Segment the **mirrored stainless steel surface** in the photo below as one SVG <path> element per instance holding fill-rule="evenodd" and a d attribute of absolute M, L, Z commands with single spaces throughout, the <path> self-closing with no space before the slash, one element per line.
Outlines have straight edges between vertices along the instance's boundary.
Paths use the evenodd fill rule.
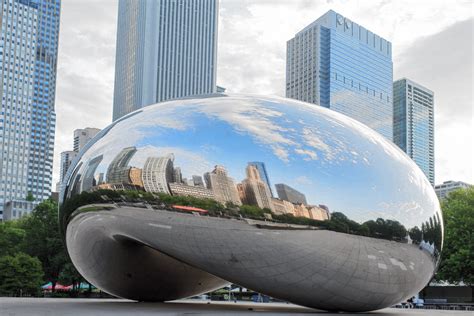
<path fill-rule="evenodd" d="M 72 261 L 86 279 L 112 295 L 138 300 L 157 301 L 177 299 L 199 294 L 232 282 L 277 298 L 306 306 L 329 310 L 364 311 L 387 307 L 414 295 L 429 282 L 437 266 L 443 239 L 443 223 L 436 195 L 421 170 L 395 145 L 361 123 L 325 108 L 289 99 L 246 95 L 213 95 L 205 97 L 164 102 L 144 108 L 113 123 L 94 138 L 70 169 L 61 196 L 60 223 Z"/>

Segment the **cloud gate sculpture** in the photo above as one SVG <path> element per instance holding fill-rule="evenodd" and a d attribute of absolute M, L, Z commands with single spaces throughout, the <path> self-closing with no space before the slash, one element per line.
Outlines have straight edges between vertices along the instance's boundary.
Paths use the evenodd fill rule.
<path fill-rule="evenodd" d="M 232 282 L 279 299 L 314 308 L 341 311 L 366 311 L 388 307 L 415 294 L 429 282 L 437 266 L 443 239 L 443 224 L 438 201 L 433 189 L 419 168 L 397 147 L 366 126 L 343 115 L 315 105 L 283 98 L 240 95 L 212 95 L 204 97 L 159 103 L 132 113 L 110 125 L 94 138 L 69 170 L 61 192 L 60 225 L 71 258 L 80 273 L 95 286 L 115 296 L 142 301 L 163 301 L 183 298 L 207 292 Z"/>

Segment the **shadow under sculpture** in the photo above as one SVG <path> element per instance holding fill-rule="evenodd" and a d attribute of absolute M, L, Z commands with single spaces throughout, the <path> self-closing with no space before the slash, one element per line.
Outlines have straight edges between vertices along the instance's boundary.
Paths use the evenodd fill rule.
<path fill-rule="evenodd" d="M 286 301 L 319 309 L 343 311 L 366 311 L 388 307 L 415 294 L 429 282 L 438 264 L 443 237 L 443 224 L 438 201 L 430 184 L 421 171 L 401 150 L 368 127 L 343 115 L 318 106 L 284 98 L 223 94 L 165 102 L 146 107 L 112 123 L 94 138 L 69 169 L 61 194 L 60 224 L 71 259 L 81 274 L 92 284 L 113 295 L 141 301 L 163 301 L 183 298 L 207 292 L 231 282 Z"/>

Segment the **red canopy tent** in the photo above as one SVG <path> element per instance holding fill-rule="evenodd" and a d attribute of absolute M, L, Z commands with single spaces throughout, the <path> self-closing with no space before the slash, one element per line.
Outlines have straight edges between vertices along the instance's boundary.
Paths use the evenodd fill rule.
<path fill-rule="evenodd" d="M 203 209 L 189 206 L 173 205 L 171 206 L 174 208 L 182 211 L 197 212 L 203 214 L 207 214 L 208 212 L 208 211 Z"/>
<path fill-rule="evenodd" d="M 69 291 L 72 289 L 72 285 L 66 286 L 59 283 L 56 283 L 55 290 L 58 291 Z M 42 286 L 43 291 L 52 291 L 53 287 L 51 282 L 48 283 Z"/>

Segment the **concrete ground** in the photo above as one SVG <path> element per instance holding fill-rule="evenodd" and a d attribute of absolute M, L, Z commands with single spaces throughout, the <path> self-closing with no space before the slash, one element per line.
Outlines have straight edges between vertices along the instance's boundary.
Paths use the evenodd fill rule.
<path fill-rule="evenodd" d="M 183 300 L 165 303 L 139 303 L 127 300 L 117 299 L 71 299 L 49 298 L 0 298 L 0 315 L 12 316 L 35 315 L 44 316 L 59 315 L 173 315 L 246 315 L 258 313 L 269 315 L 288 315 L 309 314 L 340 315 L 284 303 L 218 302 L 213 302 L 190 300 Z M 386 316 L 402 315 L 406 316 L 457 315 L 472 315 L 472 312 L 429 310 L 397 309 L 389 308 L 369 313 L 349 314 L 344 315 L 363 315 Z"/>

